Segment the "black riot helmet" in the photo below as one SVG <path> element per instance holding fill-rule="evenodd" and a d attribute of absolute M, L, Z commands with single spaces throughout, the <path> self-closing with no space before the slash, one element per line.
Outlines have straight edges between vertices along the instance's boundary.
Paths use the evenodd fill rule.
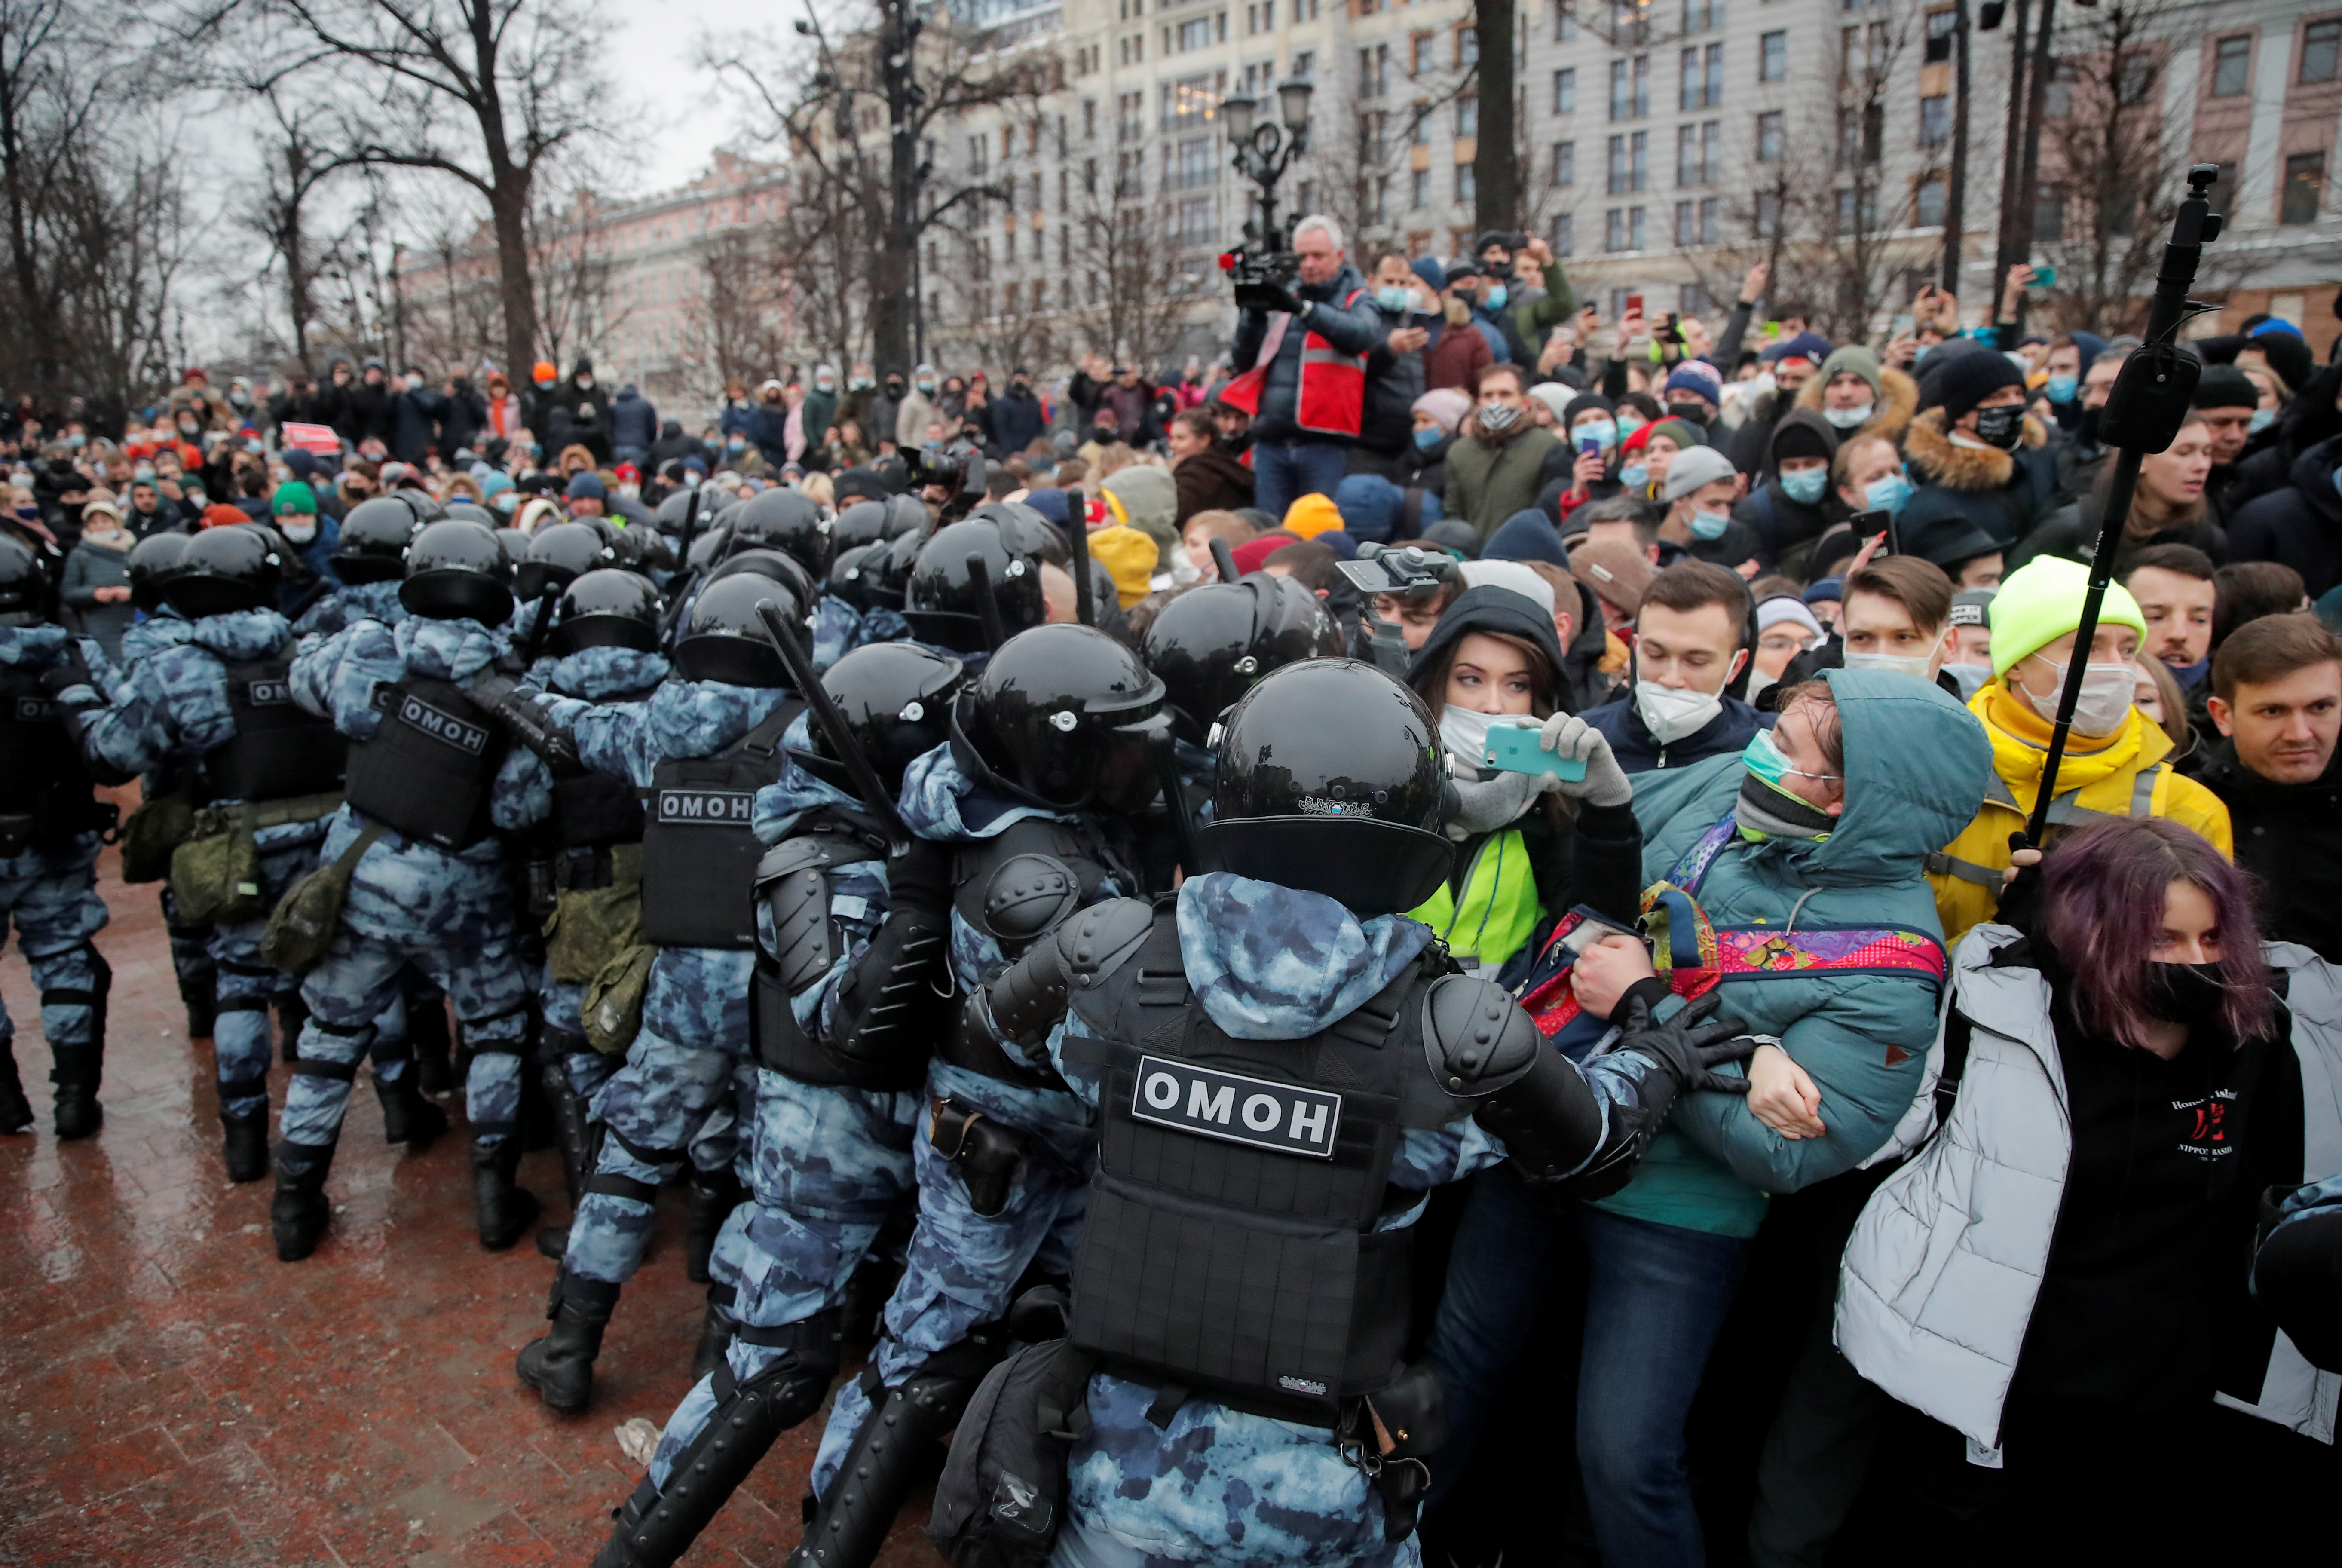
<path fill-rule="evenodd" d="M 613 566 L 586 572 L 568 584 L 559 600 L 559 617 L 547 637 L 547 649 L 557 657 L 596 646 L 617 646 L 646 653 L 656 651 L 662 606 L 657 590 L 642 576 Z"/>
<path fill-rule="evenodd" d="M 563 587 L 583 574 L 618 564 L 616 553 L 597 532 L 572 521 L 543 525 L 526 536 L 525 556 L 515 570 L 514 589 L 520 599 L 532 601 L 542 595 L 548 587 Z"/>
<path fill-rule="evenodd" d="M 862 500 L 846 506 L 837 513 L 832 523 L 832 543 L 836 554 L 883 541 L 886 536 L 888 508 L 885 502 L 877 500 Z"/>
<path fill-rule="evenodd" d="M 840 711 L 856 744 L 890 792 L 897 789 L 908 763 L 948 739 L 950 709 L 965 678 L 961 661 L 911 643 L 871 644 L 848 653 L 821 676 L 822 685 Z M 813 724 L 810 746 L 790 753 L 811 774 L 837 788 L 856 793 L 849 773 L 835 754 L 820 724 Z"/>
<path fill-rule="evenodd" d="M 466 500 L 455 500 L 445 504 L 443 508 L 444 517 L 476 522 L 492 528 L 505 526 L 505 519 L 479 504 Z"/>
<path fill-rule="evenodd" d="M 1128 813 L 1142 809 L 1157 794 L 1157 774 L 1150 746 L 1171 733 L 1163 707 L 1164 686 L 1130 648 L 1093 627 L 1062 624 L 1039 626 L 1013 637 L 992 656 L 981 676 L 961 693 L 952 713 L 953 755 L 964 773 L 1027 804 L 1059 811 L 1086 809 Z"/>
<path fill-rule="evenodd" d="M 676 490 L 666 497 L 655 510 L 654 519 L 657 531 L 678 537 L 682 534 L 695 494 L 700 499 L 696 532 L 703 534 L 708 531 L 719 508 L 720 493 L 711 490 L 704 491 L 686 488 Z"/>
<path fill-rule="evenodd" d="M 1431 896 L 1450 871 L 1454 848 L 1441 830 L 1452 809 L 1453 787 L 1442 764 L 1438 726 L 1413 690 L 1368 664 L 1348 659 L 1311 659 L 1279 669 L 1259 681 L 1221 720 L 1211 822 L 1198 832 L 1198 854 L 1205 871 L 1223 871 L 1327 895 L 1364 918 L 1413 909 Z"/>
<path fill-rule="evenodd" d="M 515 569 L 525 560 L 529 534 L 513 526 L 493 528 L 492 532 L 503 553 L 508 565 Z"/>
<path fill-rule="evenodd" d="M 827 573 L 831 554 L 830 530 L 818 504 L 801 491 L 776 486 L 749 498 L 729 519 L 730 542 L 726 554 L 755 548 L 776 548 L 796 559 L 817 581 Z"/>
<path fill-rule="evenodd" d="M 818 584 L 796 558 L 776 549 L 756 548 L 727 555 L 708 573 L 709 583 L 745 574 L 762 576 L 787 586 L 801 607 L 810 605 L 818 594 Z"/>
<path fill-rule="evenodd" d="M 966 520 L 988 522 L 996 525 L 1012 550 L 1019 550 L 1049 564 L 1070 569 L 1071 549 L 1065 533 L 1036 510 L 1016 503 L 991 502 L 970 512 Z"/>
<path fill-rule="evenodd" d="M 0 626 L 32 626 L 45 622 L 49 592 L 47 574 L 37 553 L 25 542 L 12 534 L 0 534 Z"/>
<path fill-rule="evenodd" d="M 515 603 L 510 587 L 514 569 L 498 534 L 479 524 L 457 519 L 429 524 L 416 535 L 408 551 L 405 579 L 399 591 L 400 604 L 413 614 L 432 619 L 469 618 L 492 628 L 502 624 L 511 617 Z"/>
<path fill-rule="evenodd" d="M 674 541 L 654 525 L 637 524 L 619 530 L 613 546 L 619 564 L 643 574 L 672 571 L 677 563 Z"/>
<path fill-rule="evenodd" d="M 139 541 L 128 553 L 126 565 L 134 606 L 151 616 L 164 604 L 163 587 L 177 571 L 192 537 L 177 532 L 161 532 Z"/>
<path fill-rule="evenodd" d="M 877 583 L 879 567 L 889 546 L 884 542 L 873 542 L 841 550 L 833 562 L 826 588 L 828 594 L 863 613 L 880 606 L 868 594 Z"/>
<path fill-rule="evenodd" d="M 385 498 L 395 500 L 408 508 L 417 523 L 425 524 L 444 520 L 449 515 L 447 507 L 425 491 L 414 488 L 401 487 L 391 491 Z"/>
<path fill-rule="evenodd" d="M 727 531 L 719 527 L 703 528 L 691 544 L 686 557 L 686 566 L 704 570 L 712 565 L 726 550 L 729 538 Z"/>
<path fill-rule="evenodd" d="M 885 536 L 891 541 L 907 534 L 926 535 L 933 533 L 936 526 L 935 515 L 926 504 L 915 495 L 897 494 L 885 498 L 888 514 Z"/>
<path fill-rule="evenodd" d="M 396 580 L 404 574 L 405 551 L 423 524 L 411 507 L 394 496 L 379 496 L 359 503 L 343 518 L 331 562 L 335 574 L 345 584 L 355 584 Z"/>
<path fill-rule="evenodd" d="M 696 596 L 683 635 L 673 652 L 674 671 L 684 678 L 760 688 L 786 687 L 789 683 L 786 666 L 757 607 L 771 603 L 786 622 L 801 623 L 806 610 L 789 585 L 766 575 L 744 571 L 708 584 Z"/>
<path fill-rule="evenodd" d="M 970 556 L 981 557 L 988 569 L 993 599 L 1008 638 L 1044 624 L 1047 613 L 1036 556 L 1016 546 L 993 522 L 960 521 L 940 530 L 926 540 L 911 568 L 906 592 L 906 616 L 918 640 L 960 652 L 983 651 L 985 639 L 975 576 L 966 564 Z"/>
<path fill-rule="evenodd" d="M 176 570 L 163 588 L 164 602 L 188 618 L 274 606 L 282 577 L 283 555 L 268 534 L 251 526 L 209 527 L 189 540 Z"/>
<path fill-rule="evenodd" d="M 1322 601 L 1300 582 L 1262 574 L 1228 584 L 1208 584 L 1192 588 L 1167 602 L 1148 630 L 1142 647 L 1147 664 L 1163 679 L 1180 737 L 1201 745 L 1218 715 L 1271 671 L 1304 659 L 1341 654 L 1346 640 Z"/>

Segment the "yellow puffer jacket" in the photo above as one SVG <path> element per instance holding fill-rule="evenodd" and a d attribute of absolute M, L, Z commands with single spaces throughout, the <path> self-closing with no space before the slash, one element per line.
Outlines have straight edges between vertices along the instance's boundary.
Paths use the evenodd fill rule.
<path fill-rule="evenodd" d="M 1994 752 L 1995 783 L 1975 818 L 1952 843 L 1927 861 L 1928 874 L 1948 949 L 1972 926 L 1994 918 L 2001 876 L 2009 863 L 2009 834 L 2024 828 L 2037 792 L 2052 727 L 1997 678 L 1982 688 L 1968 706 L 1984 725 Z M 2054 826 L 2101 816 L 2150 815 L 2167 817 L 2198 833 L 2233 860 L 2232 829 L 2226 805 L 2205 787 L 2177 774 L 2166 761 L 2172 744 L 2164 731 L 2134 709 L 2115 736 L 2087 752 L 2074 747 L 2094 744 L 2075 734 L 2061 763 L 2049 821 Z"/>

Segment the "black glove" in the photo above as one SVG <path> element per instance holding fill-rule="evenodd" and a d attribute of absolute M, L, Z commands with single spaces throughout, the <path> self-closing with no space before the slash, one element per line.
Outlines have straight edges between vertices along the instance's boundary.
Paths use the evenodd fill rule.
<path fill-rule="evenodd" d="M 901 854 L 890 854 L 886 862 L 890 905 L 895 908 L 916 907 L 931 910 L 947 909 L 953 896 L 952 872 L 954 856 L 948 848 L 933 841 L 914 837 Z"/>
<path fill-rule="evenodd" d="M 59 697 L 75 686 L 87 685 L 95 692 L 97 688 L 95 679 L 86 662 L 76 639 L 68 638 L 64 644 L 56 661 L 42 669 L 38 676 L 42 687 L 51 697 Z"/>
<path fill-rule="evenodd" d="M 1993 920 L 2030 934 L 2039 916 L 2043 871 L 2041 864 L 2017 867 L 2015 878 L 2002 886 Z M 2024 831 L 2012 832 L 2009 840 L 2011 853 L 2029 846 Z"/>
<path fill-rule="evenodd" d="M 1266 281 L 1240 285 L 1235 289 L 1235 302 L 1239 309 L 1280 312 L 1298 315 L 1303 311 L 1303 304 L 1287 289 L 1279 284 Z"/>
<path fill-rule="evenodd" d="M 1717 1074 L 1712 1069 L 1723 1063 L 1747 1059 L 1761 1042 L 1750 1035 L 1742 1021 L 1728 1017 L 1711 1020 L 1721 1001 L 1714 992 L 1696 999 L 1664 1023 L 1653 1019 L 1646 994 L 1630 991 L 1616 1020 L 1623 1033 L 1615 1049 L 1642 1054 L 1674 1081 L 1669 1099 L 1688 1089 L 1746 1094 L 1750 1089 L 1746 1077 Z"/>
<path fill-rule="evenodd" d="M 540 757 L 556 776 L 575 776 L 585 772 L 572 731 L 554 724 L 549 714 L 525 691 L 516 688 L 495 701 L 489 711 L 512 738 Z"/>

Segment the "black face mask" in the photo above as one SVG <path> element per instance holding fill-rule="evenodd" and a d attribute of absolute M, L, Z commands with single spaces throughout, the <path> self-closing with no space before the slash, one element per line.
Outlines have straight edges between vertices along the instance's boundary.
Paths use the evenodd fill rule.
<path fill-rule="evenodd" d="M 2020 404 L 1977 410 L 1976 434 L 1980 441 L 2005 451 L 2014 450 L 2022 439 L 2025 410 Z"/>
<path fill-rule="evenodd" d="M 1701 404 L 1686 403 L 1670 403 L 1667 406 L 1667 417 L 1681 419 L 1697 425 L 1705 426 L 1707 417 L 1705 408 Z"/>
<path fill-rule="evenodd" d="M 2094 444 L 2097 440 L 2101 408 L 2084 408 L 2077 420 L 2074 431 L 2077 442 Z"/>
<path fill-rule="evenodd" d="M 2197 1028 L 2214 1019 L 2227 1000 L 2219 965 L 2159 962 L 2150 964 L 2146 1003 L 2152 1016 Z"/>

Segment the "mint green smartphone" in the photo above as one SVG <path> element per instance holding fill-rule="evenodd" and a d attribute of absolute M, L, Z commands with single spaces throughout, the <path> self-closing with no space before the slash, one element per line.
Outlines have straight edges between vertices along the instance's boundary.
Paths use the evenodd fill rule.
<path fill-rule="evenodd" d="M 1517 773 L 1551 775 L 1566 781 L 1577 781 L 1585 778 L 1587 769 L 1584 761 L 1564 758 L 1539 746 L 1539 727 L 1503 724 L 1491 726 L 1486 732 L 1482 766 Z"/>

